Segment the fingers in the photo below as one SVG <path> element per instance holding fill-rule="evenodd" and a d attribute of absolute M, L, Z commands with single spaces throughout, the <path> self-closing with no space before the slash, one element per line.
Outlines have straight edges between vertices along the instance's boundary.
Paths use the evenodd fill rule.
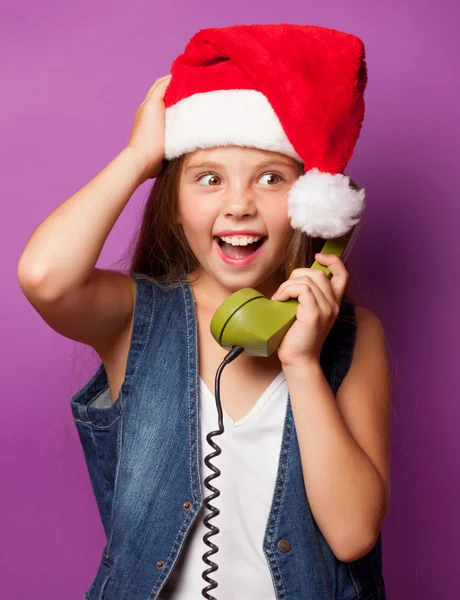
<path fill-rule="evenodd" d="M 329 316 L 333 314 L 338 313 L 339 307 L 333 294 L 330 289 L 330 285 L 324 288 L 319 286 L 312 278 L 308 278 L 309 280 L 307 284 L 312 292 L 321 311 L 325 314 Z"/>
<path fill-rule="evenodd" d="M 290 278 L 298 278 L 306 275 L 312 278 L 326 293 L 326 289 L 332 292 L 336 302 L 340 303 L 348 282 L 349 274 L 340 257 L 334 254 L 321 254 L 319 253 L 314 256 L 320 264 L 328 268 L 332 276 L 330 281 L 323 270 L 314 268 L 299 268 L 292 271 Z"/>
<path fill-rule="evenodd" d="M 323 271 L 314 269 L 296 269 L 291 273 L 291 277 L 286 281 L 282 283 L 277 293 L 283 290 L 288 285 L 299 283 L 310 283 L 320 290 L 324 297 L 327 298 L 328 302 L 332 305 L 336 304 L 336 300 L 331 283 L 326 275 Z"/>
<path fill-rule="evenodd" d="M 170 74 L 164 76 L 157 79 L 149 89 L 145 98 L 144 102 L 148 101 L 153 94 L 157 88 L 163 88 L 168 85 L 172 75 Z"/>
<path fill-rule="evenodd" d="M 321 311 L 327 315 L 332 315 L 336 308 L 335 298 L 331 298 L 331 294 L 326 294 L 322 288 L 318 285 L 309 276 L 295 279 L 288 280 L 276 294 L 274 299 L 280 301 L 286 300 L 289 298 L 297 298 L 301 295 L 304 296 L 304 301 L 306 302 L 311 301 L 318 305 Z"/>
<path fill-rule="evenodd" d="M 326 265 L 329 269 L 332 275 L 331 281 L 323 270 L 310 268 L 298 268 L 293 270 L 288 280 L 282 283 L 275 294 L 272 299 L 281 301 L 286 300 L 290 297 L 297 297 L 304 289 L 304 294 L 310 292 L 316 300 L 319 307 L 326 313 L 338 314 L 343 295 L 348 281 L 348 272 L 340 258 L 335 255 L 326 255 L 323 257 L 318 257 L 322 264 Z M 310 289 L 307 291 L 306 286 Z"/>
<path fill-rule="evenodd" d="M 328 268 L 331 273 L 336 277 L 347 277 L 348 273 L 344 264 L 340 257 L 334 254 L 322 254 L 318 253 L 314 256 L 318 263 Z M 320 273 L 324 273 L 321 269 L 303 268 L 297 268 L 292 271 L 291 276 L 305 275 L 307 272 L 315 274 Z"/>

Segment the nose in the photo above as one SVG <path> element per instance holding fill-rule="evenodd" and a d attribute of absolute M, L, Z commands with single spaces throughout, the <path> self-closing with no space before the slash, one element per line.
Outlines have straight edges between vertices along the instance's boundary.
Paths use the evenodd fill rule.
<path fill-rule="evenodd" d="M 240 191 L 235 191 L 226 195 L 222 203 L 222 211 L 224 215 L 228 216 L 241 217 L 245 215 L 253 215 L 256 211 L 256 202 L 249 190 L 242 190 Z"/>

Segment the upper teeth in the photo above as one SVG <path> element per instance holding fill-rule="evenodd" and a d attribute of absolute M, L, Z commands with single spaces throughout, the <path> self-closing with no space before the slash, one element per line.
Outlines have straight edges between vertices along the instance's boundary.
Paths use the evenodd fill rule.
<path fill-rule="evenodd" d="M 228 243 L 236 246 L 239 245 L 245 245 L 259 241 L 263 236 L 252 237 L 250 236 L 237 236 L 225 237 L 219 236 L 221 237 L 219 238 Z"/>

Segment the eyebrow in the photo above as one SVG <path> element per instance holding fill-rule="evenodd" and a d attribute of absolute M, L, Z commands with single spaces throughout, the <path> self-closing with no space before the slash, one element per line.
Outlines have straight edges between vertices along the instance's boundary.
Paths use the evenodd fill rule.
<path fill-rule="evenodd" d="M 193 164 L 193 163 L 186 167 L 185 171 L 201 168 L 214 168 L 218 169 L 223 167 L 223 165 L 217 162 L 211 161 L 204 161 L 202 162 Z M 256 165 L 256 168 L 263 168 L 272 165 L 281 165 L 287 167 L 294 168 L 292 164 L 282 160 L 283 159 L 268 159 Z"/>

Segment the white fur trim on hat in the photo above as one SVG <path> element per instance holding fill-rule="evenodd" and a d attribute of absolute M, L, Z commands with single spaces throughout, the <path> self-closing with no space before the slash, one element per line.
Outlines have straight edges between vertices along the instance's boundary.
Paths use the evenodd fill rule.
<path fill-rule="evenodd" d="M 349 186 L 349 177 L 341 174 L 335 174 L 320 172 L 317 168 L 313 168 L 297 179 L 289 191 L 288 198 L 288 214 L 291 220 L 291 227 L 300 229 L 312 237 L 320 237 L 327 239 L 338 237 L 348 232 L 360 219 L 361 214 L 364 209 L 365 189 L 355 190 Z"/>
<path fill-rule="evenodd" d="M 208 92 L 194 94 L 167 108 L 165 112 L 165 158 L 168 160 L 200 148 L 234 145 L 258 148 L 281 153 L 291 157 L 303 163 L 302 159 L 295 150 L 287 137 L 275 112 L 264 94 L 256 90 L 246 89 L 231 89 L 229 90 L 215 90 Z"/>

